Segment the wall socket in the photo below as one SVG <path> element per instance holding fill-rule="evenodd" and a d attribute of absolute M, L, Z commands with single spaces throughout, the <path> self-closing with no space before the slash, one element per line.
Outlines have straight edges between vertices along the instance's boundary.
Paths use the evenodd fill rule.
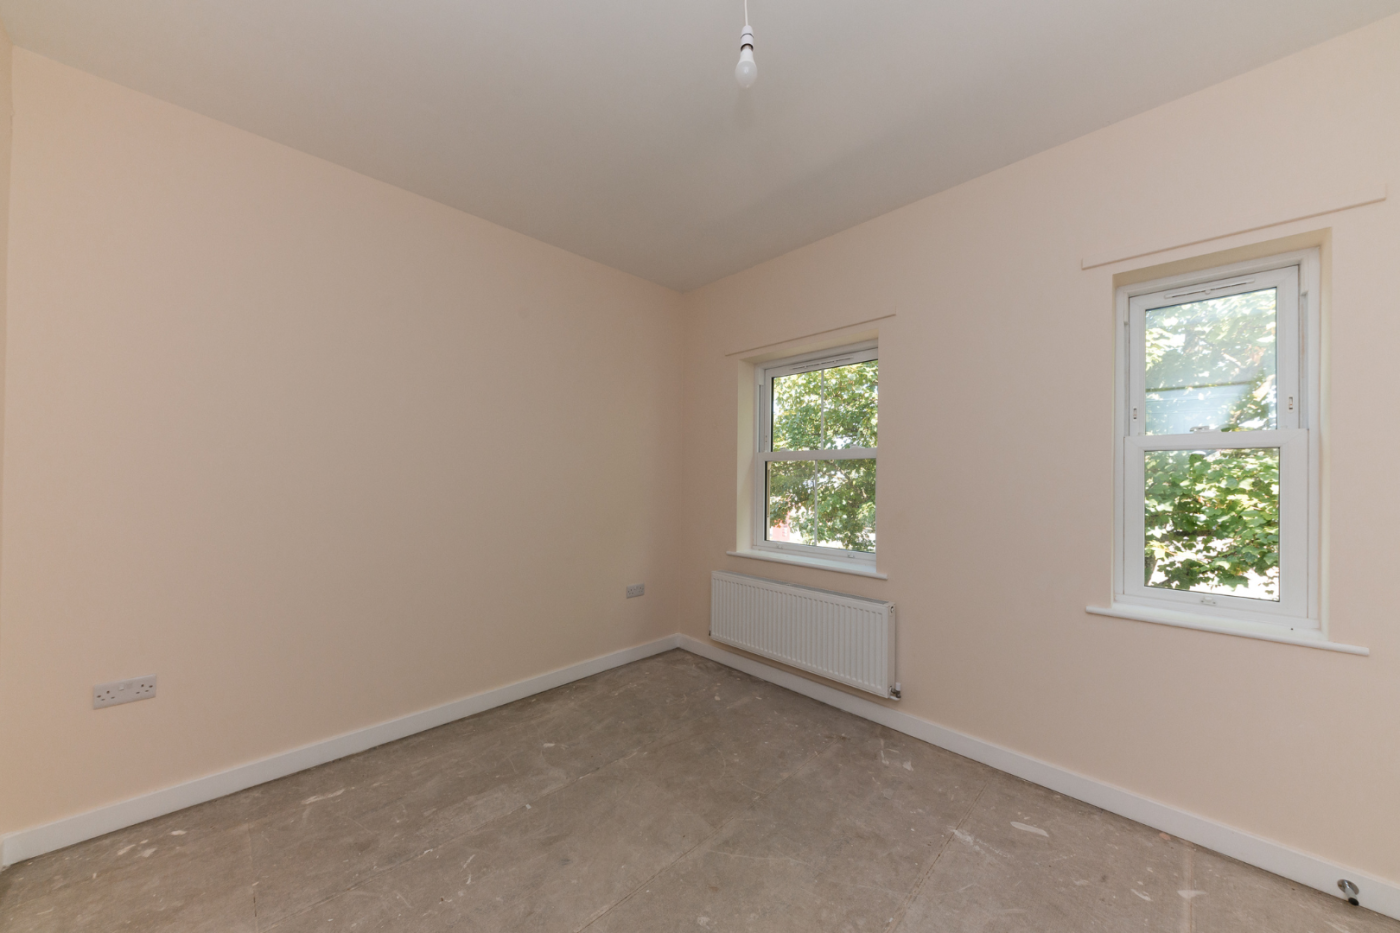
<path fill-rule="evenodd" d="M 93 688 L 93 705 L 94 709 L 152 698 L 156 695 L 157 678 L 154 674 L 122 681 L 99 684 Z"/>
<path fill-rule="evenodd" d="M 643 596 L 645 591 L 644 584 L 634 584 L 626 587 L 626 597 L 630 599 L 631 598 Z"/>

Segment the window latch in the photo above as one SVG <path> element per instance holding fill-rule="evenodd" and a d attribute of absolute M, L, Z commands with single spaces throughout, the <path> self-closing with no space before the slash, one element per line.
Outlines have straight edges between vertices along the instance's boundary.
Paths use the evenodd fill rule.
<path fill-rule="evenodd" d="M 1135 406 L 1132 410 L 1132 418 L 1135 422 L 1138 417 L 1138 410 Z"/>
<path fill-rule="evenodd" d="M 1294 397 L 1289 395 L 1288 402 L 1288 411 L 1294 411 Z"/>

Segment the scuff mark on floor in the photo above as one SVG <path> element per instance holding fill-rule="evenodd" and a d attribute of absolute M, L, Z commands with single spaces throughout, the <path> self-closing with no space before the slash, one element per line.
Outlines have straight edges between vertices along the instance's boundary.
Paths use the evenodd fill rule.
<path fill-rule="evenodd" d="M 1006 854 L 988 844 L 984 840 L 980 840 L 971 834 L 955 828 L 952 835 L 959 841 L 970 846 L 977 852 L 985 857 L 995 860 L 995 857 L 1006 858 Z"/>
<path fill-rule="evenodd" d="M 1048 832 L 1040 828 L 1027 824 L 1015 821 L 1012 821 L 1010 825 L 1019 830 L 1042 836 L 1048 838 L 1049 836 Z"/>

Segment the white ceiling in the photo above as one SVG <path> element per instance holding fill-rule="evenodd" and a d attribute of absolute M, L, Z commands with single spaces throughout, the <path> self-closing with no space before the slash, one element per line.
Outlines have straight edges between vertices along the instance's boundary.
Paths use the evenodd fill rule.
<path fill-rule="evenodd" d="M 824 0 L 750 0 L 760 80 L 746 93 L 733 80 L 743 1 L 533 0 L 0 0 L 0 14 L 15 44 L 668 286 L 691 289 L 1072 138 L 1400 10 L 1400 0 L 887 0 L 859 3 Z"/>

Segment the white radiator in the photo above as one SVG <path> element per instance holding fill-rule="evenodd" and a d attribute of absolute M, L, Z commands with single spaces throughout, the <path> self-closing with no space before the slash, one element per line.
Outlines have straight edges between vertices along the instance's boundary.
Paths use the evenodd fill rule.
<path fill-rule="evenodd" d="M 716 571 L 712 573 L 710 638 L 884 697 L 898 698 L 895 663 L 896 639 L 894 605 L 889 603 L 732 573 Z"/>

